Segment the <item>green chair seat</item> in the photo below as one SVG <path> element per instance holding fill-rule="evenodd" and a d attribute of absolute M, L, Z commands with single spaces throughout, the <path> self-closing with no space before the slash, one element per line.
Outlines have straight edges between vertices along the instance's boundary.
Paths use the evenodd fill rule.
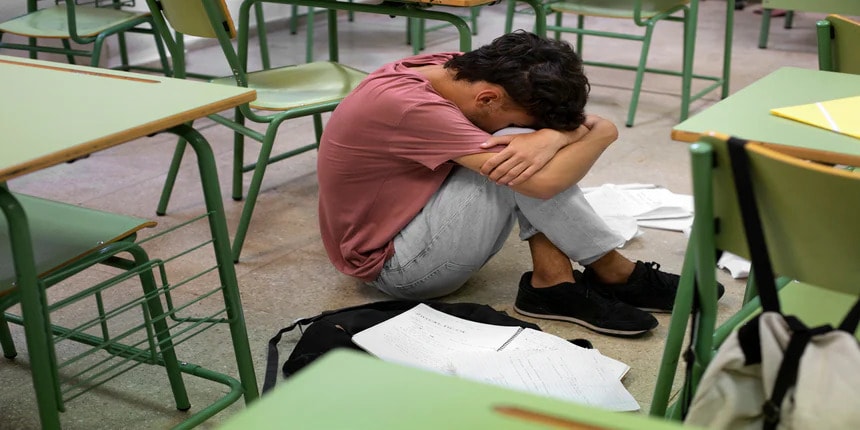
<path fill-rule="evenodd" d="M 27 37 L 46 38 L 70 38 L 66 6 L 58 5 L 21 16 L 0 24 L 0 31 Z M 76 10 L 76 22 L 78 35 L 82 37 L 94 37 L 113 27 L 126 25 L 138 21 L 142 23 L 147 22 L 149 12 L 137 12 L 107 8 L 83 7 L 78 6 Z"/>
<path fill-rule="evenodd" d="M 360 83 L 367 73 L 338 63 L 330 62 L 314 62 L 249 73 L 247 87 L 257 90 L 257 99 L 249 104 L 251 108 L 264 110 L 280 111 L 320 104 L 338 102 Z M 212 80 L 213 83 L 225 85 L 236 85 L 235 77 L 230 76 Z"/>
<path fill-rule="evenodd" d="M 29 224 L 37 273 L 41 276 L 91 253 L 108 244 L 128 238 L 133 238 L 136 232 L 142 229 L 156 226 L 155 222 L 144 219 L 100 211 L 20 194 L 13 193 L 24 209 Z M 8 225 L 6 218 L 0 216 L 0 286 L 0 295 L 10 289 L 16 276 L 13 267 Z"/>
<path fill-rule="evenodd" d="M 634 18 L 634 11 L 630 6 L 630 1 L 608 0 L 567 0 L 569 1 L 553 2 L 548 4 L 550 10 L 554 12 L 569 13 L 581 15 L 628 19 Z M 688 4 L 690 0 L 654 0 L 650 1 L 643 1 L 641 6 L 640 17 L 643 19 L 650 19 L 659 14 L 675 7 Z"/>

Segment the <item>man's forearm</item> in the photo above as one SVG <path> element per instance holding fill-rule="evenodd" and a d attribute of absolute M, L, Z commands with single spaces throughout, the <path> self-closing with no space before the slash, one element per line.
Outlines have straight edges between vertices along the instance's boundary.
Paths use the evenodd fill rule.
<path fill-rule="evenodd" d="M 563 133 L 570 138 L 569 144 L 557 152 L 555 156 L 541 169 L 528 180 L 521 184 L 512 187 L 516 191 L 531 196 L 541 198 L 549 198 L 577 183 L 582 179 L 609 145 L 617 139 L 617 128 L 608 120 L 598 118 L 590 123 L 585 124 L 591 129 L 584 136 L 573 131 Z"/>

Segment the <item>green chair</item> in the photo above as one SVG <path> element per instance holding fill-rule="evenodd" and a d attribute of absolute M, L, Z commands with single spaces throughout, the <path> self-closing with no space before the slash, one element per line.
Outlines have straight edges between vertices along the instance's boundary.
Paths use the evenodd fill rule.
<path fill-rule="evenodd" d="M 100 62 L 105 40 L 112 35 L 117 35 L 121 64 L 114 69 L 152 71 L 169 74 L 170 69 L 160 37 L 153 29 L 153 22 L 150 13 L 121 9 L 129 1 L 109 0 L 98 0 L 86 2 L 79 1 L 70 1 L 39 8 L 36 0 L 27 0 L 27 13 L 0 23 L 0 49 L 21 50 L 29 52 L 32 59 L 40 53 L 47 53 L 64 55 L 69 63 L 74 64 L 76 57 L 88 57 L 90 66 L 98 67 Z M 161 68 L 134 65 L 130 64 L 126 44 L 125 33 L 145 33 L 153 36 L 161 61 Z M 28 43 L 1 40 L 7 34 L 28 38 Z M 60 40 L 62 47 L 44 43 L 50 40 Z"/>
<path fill-rule="evenodd" d="M 825 19 L 817 22 L 819 70 L 856 74 L 860 74 L 860 50 L 857 49 L 857 45 L 860 41 L 860 22 L 838 15 L 830 15 Z"/>
<path fill-rule="evenodd" d="M 696 23 L 696 13 L 692 13 L 689 0 L 562 0 L 546 2 L 548 22 L 550 14 L 555 16 L 553 24 L 547 23 L 546 31 L 555 33 L 555 37 L 559 39 L 561 33 L 577 34 L 575 46 L 585 65 L 635 71 L 632 97 L 629 105 L 626 126 L 633 126 L 645 72 L 682 77 L 680 118 L 682 121 L 688 117 L 690 103 L 714 89 L 722 86 L 722 97 L 728 96 L 728 74 L 730 59 L 728 54 L 724 55 L 722 78 L 693 74 L 693 53 L 695 42 L 692 37 Z M 656 24 L 661 21 L 671 21 L 683 23 L 684 35 L 681 41 L 683 48 L 682 70 L 671 70 L 650 68 L 646 66 L 653 31 Z M 583 48 L 584 35 L 634 41 L 642 43 L 637 65 L 591 61 L 587 52 Z M 614 32 L 595 30 L 585 28 L 585 17 L 600 19 L 621 19 L 630 21 L 642 30 L 636 32 Z M 691 83 L 693 78 L 706 80 L 714 82 L 698 94 L 691 95 Z M 506 21 L 506 31 L 512 28 L 513 13 L 516 13 L 515 0 L 509 0 Z M 566 15 L 575 15 L 577 21 L 575 27 L 565 26 L 562 19 Z M 732 27 L 731 14 L 727 14 L 727 32 Z M 726 46 L 727 54 L 730 48 Z"/>
<path fill-rule="evenodd" d="M 0 343 L 5 358 L 12 359 L 18 354 L 7 322 L 22 324 L 30 357 L 47 357 L 49 365 L 43 372 L 33 360 L 33 378 L 42 428 L 60 428 L 59 414 L 71 400 L 141 364 L 160 365 L 168 371 L 165 385 L 171 388 L 177 409 L 185 411 L 191 407 L 182 372 L 225 383 L 230 394 L 218 404 L 200 410 L 177 428 L 190 428 L 210 417 L 242 395 L 242 388 L 234 379 L 178 360 L 175 347 L 189 334 L 174 324 L 177 308 L 169 300 L 169 286 L 164 283 L 166 261 L 150 258 L 137 239 L 138 231 L 156 226 L 152 221 L 104 212 L 15 193 L 2 189 L 0 194 L 4 215 L 0 220 Z M 10 232 L 7 220 L 11 199 L 17 200 L 27 217 L 37 278 L 37 289 L 21 287 L 16 281 L 20 274 L 11 250 L 22 251 L 19 232 Z M 19 316 L 6 311 L 15 304 L 21 304 L 22 311 Z M 87 272 L 95 265 L 113 268 Z M 75 277 L 86 271 L 88 276 Z M 162 301 L 168 296 L 167 307 Z"/>
<path fill-rule="evenodd" d="M 765 8 L 762 11 L 762 16 L 759 39 L 759 48 L 764 49 L 767 47 L 773 9 Z M 785 11 L 783 28 L 788 29 L 792 28 L 793 23 L 794 11 L 789 10 Z"/>
<path fill-rule="evenodd" d="M 323 125 L 320 113 L 332 111 L 347 94 L 365 77 L 365 73 L 336 62 L 336 52 L 332 52 L 333 61 L 322 61 L 249 72 L 247 68 L 249 4 L 245 3 L 240 9 L 240 24 L 238 30 L 238 47 L 234 48 L 232 41 L 237 32 L 224 0 L 147 0 L 155 22 L 174 60 L 176 77 L 185 77 L 184 54 L 180 37 L 184 34 L 217 39 L 234 76 L 211 80 L 216 85 L 237 85 L 257 90 L 257 99 L 236 109 L 234 118 L 212 114 L 211 119 L 235 131 L 232 198 L 241 201 L 243 194 L 243 173 L 253 171 L 253 176 L 233 242 L 233 258 L 238 261 L 267 165 L 317 148 Z M 313 115 L 317 141 L 276 155 L 272 154 L 279 127 L 285 120 Z M 157 212 L 162 216 L 165 212 L 185 148 L 185 142 L 179 141 L 173 158 Z M 256 162 L 245 166 L 243 158 L 245 136 L 261 143 L 261 148 Z M 266 125 L 266 131 L 260 132 L 245 125 L 245 119 Z"/>
<path fill-rule="evenodd" d="M 796 316 L 808 326 L 839 322 L 860 294 L 860 249 L 855 244 L 860 234 L 860 224 L 856 215 L 860 209 L 860 177 L 835 165 L 857 165 L 859 157 L 821 151 L 753 142 L 746 145 L 750 160 L 752 180 L 777 286 L 783 311 Z M 749 281 L 743 306 L 717 327 L 717 300 L 715 270 L 717 258 L 723 251 L 750 258 L 738 205 L 728 150 L 728 137 L 710 133 L 691 147 L 695 218 L 682 269 L 681 279 L 650 411 L 651 415 L 681 419 L 693 397 L 699 380 L 719 346 L 734 329 L 761 309 L 754 282 Z M 697 310 L 690 324 L 691 344 L 684 354 L 686 358 L 685 379 L 674 404 L 668 407 L 681 350 L 694 302 Z"/>

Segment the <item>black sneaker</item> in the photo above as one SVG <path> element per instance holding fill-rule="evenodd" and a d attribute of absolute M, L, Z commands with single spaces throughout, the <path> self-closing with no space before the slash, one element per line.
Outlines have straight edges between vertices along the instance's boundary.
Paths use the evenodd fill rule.
<path fill-rule="evenodd" d="M 563 283 L 547 288 L 532 288 L 531 283 L 532 272 L 525 272 L 521 279 L 514 308 L 516 312 L 531 317 L 567 321 L 578 324 L 600 333 L 618 336 L 633 336 L 642 334 L 657 327 L 658 321 L 650 314 L 623 303 L 609 294 L 602 293 L 581 283 Z"/>
<path fill-rule="evenodd" d="M 659 270 L 659 263 L 636 261 L 634 270 L 625 284 L 606 284 L 598 281 L 596 275 L 592 269 L 586 268 L 584 272 L 574 271 L 574 276 L 578 283 L 583 283 L 596 289 L 605 288 L 621 301 L 644 311 L 655 312 L 672 312 L 680 278 L 678 275 L 667 273 Z M 718 298 L 724 294 L 725 289 L 723 285 L 718 283 Z"/>

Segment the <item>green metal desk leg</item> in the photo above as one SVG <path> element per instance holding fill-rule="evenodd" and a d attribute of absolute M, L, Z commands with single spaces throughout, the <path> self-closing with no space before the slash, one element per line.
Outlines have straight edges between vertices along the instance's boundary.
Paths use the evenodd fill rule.
<path fill-rule="evenodd" d="M 232 258 L 229 238 L 214 156 L 211 147 L 203 136 L 189 125 L 179 125 L 167 131 L 186 140 L 196 153 L 206 207 L 210 214 L 208 217 L 219 274 L 223 287 L 223 292 L 238 371 L 244 390 L 244 396 L 246 404 L 256 400 L 259 395 L 241 301 L 236 273 Z"/>
<path fill-rule="evenodd" d="M 0 208 L 7 219 L 11 246 L 13 250 L 13 262 L 20 292 L 22 317 L 25 325 L 25 334 L 33 380 L 40 418 L 43 429 L 60 429 L 59 412 L 62 406 L 58 396 L 58 383 L 54 365 L 55 359 L 48 337 L 49 330 L 43 295 L 39 290 L 29 225 L 22 207 L 7 189 L 0 187 Z"/>
<path fill-rule="evenodd" d="M 540 0 L 508 0 L 506 12 L 505 27 L 504 26 L 505 33 L 510 33 L 513 29 L 513 20 L 516 9 L 516 2 L 521 1 L 530 5 L 533 10 L 535 17 L 535 26 L 534 30 L 535 34 L 542 36 L 546 36 L 546 12 L 542 1 Z"/>

